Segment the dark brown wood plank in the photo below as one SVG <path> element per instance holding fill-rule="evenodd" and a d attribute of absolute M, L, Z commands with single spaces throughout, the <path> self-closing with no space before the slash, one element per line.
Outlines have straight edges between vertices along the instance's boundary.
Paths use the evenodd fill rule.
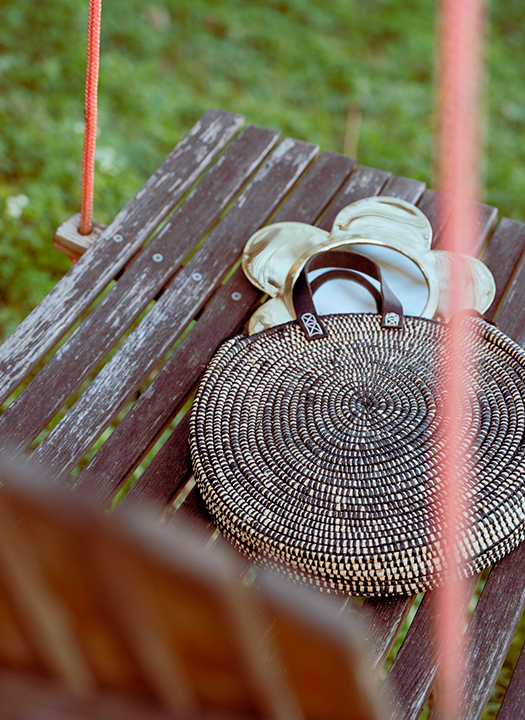
<path fill-rule="evenodd" d="M 207 305 L 197 324 L 139 400 L 76 480 L 74 486 L 88 488 L 105 502 L 133 471 L 179 409 L 205 369 L 215 349 L 223 338 L 239 330 L 259 299 L 260 293 L 245 277 L 240 268 Z M 293 217 L 314 222 L 351 171 L 353 164 L 351 160 L 334 154 L 323 154 L 288 202 L 278 217 L 283 217 L 285 212 Z"/>
<path fill-rule="evenodd" d="M 440 203 L 440 195 L 437 191 L 426 189 L 418 204 L 419 209 L 426 215 L 432 227 L 433 237 L 432 247 L 436 247 L 438 238 L 443 230 L 447 218 L 444 218 L 443 207 Z"/>
<path fill-rule="evenodd" d="M 501 329 L 523 347 L 525 344 L 525 319 L 524 304 L 523 300 L 525 296 L 525 258 L 522 258 L 511 281 L 506 294 L 496 314 L 496 321 Z"/>
<path fill-rule="evenodd" d="M 287 139 L 276 150 L 202 246 L 167 286 L 157 303 L 55 428 L 32 454 L 34 461 L 50 467 L 58 476 L 72 469 L 128 399 L 136 390 L 213 293 L 224 275 L 237 259 L 250 235 L 268 220 L 317 155 L 318 148 L 308 143 Z"/>
<path fill-rule="evenodd" d="M 348 205 L 361 199 L 379 194 L 379 193 L 391 176 L 391 173 L 386 172 L 365 166 L 358 165 L 352 174 L 349 180 L 337 196 L 324 215 L 319 223 L 319 227 L 327 231 L 331 230 L 336 216 L 341 210 Z"/>
<path fill-rule="evenodd" d="M 180 508 L 177 512 L 177 515 L 181 514 L 185 517 L 189 517 L 203 526 L 207 531 L 211 533 L 215 530 L 215 526 L 208 512 L 201 494 L 195 485 L 191 490 Z"/>
<path fill-rule="evenodd" d="M 474 612 L 460 649 L 466 667 L 459 690 L 460 695 L 465 701 L 465 711 L 458 715 L 458 720 L 480 720 L 506 655 L 516 628 L 525 607 L 525 544 L 521 544 L 515 551 L 493 567 Z M 431 715 L 431 720 L 437 720 L 440 716 L 439 705 Z"/>
<path fill-rule="evenodd" d="M 119 506 L 125 507 L 143 504 L 159 503 L 163 505 L 167 504 L 192 474 L 191 460 L 189 442 L 189 427 L 190 413 L 188 412 L 174 429 L 168 439 L 157 453 L 141 476 L 124 497 Z"/>
<path fill-rule="evenodd" d="M 279 211 L 272 222 L 292 221 L 313 224 L 325 210 L 335 194 L 339 192 L 348 177 L 353 178 L 357 171 L 354 159 L 335 153 L 323 151 L 313 166 L 307 173 L 286 203 Z"/>
<path fill-rule="evenodd" d="M 54 345 L 68 330 L 173 208 L 241 127 L 244 121 L 242 116 L 219 110 L 209 110 L 196 124 L 145 184 L 119 213 L 97 242 L 71 268 L 64 277 L 0 347 L 0 403 L 14 391 L 21 381 L 45 356 Z"/>
<path fill-rule="evenodd" d="M 127 268 L 123 275 L 68 340 L 48 362 L 19 397 L 9 406 L 0 419 L 0 450 L 7 448 L 13 454 L 24 450 L 93 371 L 119 339 L 178 269 L 187 255 L 218 220 L 236 195 L 248 181 L 278 141 L 278 133 L 248 125 L 241 133 L 160 232 Z"/>
<path fill-rule="evenodd" d="M 366 600 L 360 611 L 360 617 L 363 621 L 366 645 L 371 659 L 373 670 L 379 669 L 383 665 L 408 614 L 414 602 L 416 595 L 404 598 L 397 597 L 387 598 L 371 598 Z"/>
<path fill-rule="evenodd" d="M 484 263 L 490 268 L 496 282 L 496 294 L 493 302 L 487 313 L 492 318 L 496 313 L 501 301 L 508 289 L 513 276 L 521 261 L 525 250 L 525 224 L 514 221 L 504 217 L 498 225 L 483 256 Z M 520 304 L 516 303 L 516 308 L 519 314 L 521 309 Z M 515 304 L 511 303 L 510 307 Z"/>
<path fill-rule="evenodd" d="M 525 706 L 525 645 L 522 649 L 499 711 L 497 716 L 497 720 L 518 720 L 524 716 Z"/>
<path fill-rule="evenodd" d="M 472 249 L 472 255 L 476 256 L 480 255 L 488 238 L 493 230 L 497 221 L 498 212 L 497 208 L 481 203 L 475 203 L 476 215 L 475 219 L 477 238 Z M 450 240 L 445 227 L 439 246 L 439 250 L 448 250 L 450 247 Z"/>
<path fill-rule="evenodd" d="M 478 211 L 476 219 L 477 221 L 477 231 L 479 240 L 474 249 L 473 255 L 478 256 L 481 254 L 486 242 L 487 238 L 489 238 L 496 225 L 498 216 L 498 209 L 489 205 L 478 203 Z"/>
<path fill-rule="evenodd" d="M 437 249 L 439 245 L 442 241 L 447 223 L 450 219 L 451 209 L 448 204 L 443 204 L 441 194 L 434 190 L 427 189 L 418 203 L 418 207 L 427 217 L 431 225 L 433 233 L 432 244 L 432 249 Z"/>
<path fill-rule="evenodd" d="M 404 177 L 392 176 L 388 180 L 381 192 L 381 195 L 385 196 L 389 196 L 404 200 L 411 203 L 416 204 L 425 190 L 426 184 L 423 182 Z"/>
<path fill-rule="evenodd" d="M 83 488 L 103 503 L 108 502 L 113 494 L 139 464 L 183 404 L 199 380 L 216 348 L 225 336 L 235 333 L 244 323 L 247 313 L 254 309 L 261 293 L 245 278 L 242 268 L 238 268 L 230 280 L 222 286 L 208 303 L 196 325 L 176 349 L 164 367 L 137 401 L 103 446 L 73 482 L 72 487 Z"/>
<path fill-rule="evenodd" d="M 417 720 L 423 708 L 432 687 L 441 658 L 437 648 L 436 630 L 439 626 L 440 610 L 438 593 L 435 591 L 426 593 L 391 668 L 381 691 L 395 698 L 391 720 Z M 476 587 L 478 576 L 475 576 L 462 584 L 460 591 L 461 603 L 457 614 L 463 617 Z"/>

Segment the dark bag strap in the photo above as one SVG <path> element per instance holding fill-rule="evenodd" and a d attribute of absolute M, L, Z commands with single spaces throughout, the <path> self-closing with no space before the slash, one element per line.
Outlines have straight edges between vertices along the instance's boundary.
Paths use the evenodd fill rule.
<path fill-rule="evenodd" d="M 343 269 L 333 269 L 325 272 L 321 275 L 316 276 L 310 283 L 312 294 L 313 297 L 318 289 L 328 281 L 339 279 L 355 282 L 363 286 L 372 296 L 375 302 L 378 313 L 382 312 L 382 298 L 380 293 L 374 285 L 362 275 L 351 270 Z"/>
<path fill-rule="evenodd" d="M 293 292 L 293 302 L 297 320 L 308 339 L 315 339 L 328 336 L 326 330 L 316 311 L 312 295 L 312 288 L 307 275 L 309 271 L 329 267 L 350 269 L 369 276 L 380 283 L 382 328 L 401 328 L 403 324 L 403 307 L 384 279 L 378 265 L 371 259 L 348 250 L 328 250 L 311 256 L 303 268 L 294 285 Z"/>

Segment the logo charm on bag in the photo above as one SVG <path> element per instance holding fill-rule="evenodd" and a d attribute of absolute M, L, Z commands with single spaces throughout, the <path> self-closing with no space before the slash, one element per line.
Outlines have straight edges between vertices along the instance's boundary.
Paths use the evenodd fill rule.
<path fill-rule="evenodd" d="M 384 325 L 390 327 L 398 327 L 400 322 L 400 317 L 397 313 L 391 312 L 390 312 L 386 314 Z"/>
<path fill-rule="evenodd" d="M 310 313 L 306 313 L 301 316 L 301 320 L 305 328 L 307 333 L 310 338 L 316 335 L 324 335 L 323 331 L 318 322 L 314 314 Z"/>

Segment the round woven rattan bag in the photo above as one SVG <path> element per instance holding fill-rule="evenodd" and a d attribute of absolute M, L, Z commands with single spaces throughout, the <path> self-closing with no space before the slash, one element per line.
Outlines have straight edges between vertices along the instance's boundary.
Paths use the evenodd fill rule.
<path fill-rule="evenodd" d="M 400 303 L 382 279 L 379 268 L 370 259 L 342 250 L 314 254 L 293 288 L 297 320 L 250 336 L 239 335 L 225 340 L 216 351 L 201 382 L 192 411 L 190 438 L 195 480 L 218 527 L 239 550 L 259 564 L 268 564 L 301 580 L 332 591 L 364 595 L 408 594 L 438 586 L 444 573 L 443 527 L 441 519 L 447 431 L 447 348 L 452 330 L 447 324 L 417 317 L 404 317 Z M 461 321 L 466 392 L 462 404 L 461 461 L 464 501 L 461 507 L 455 573 L 462 577 L 476 573 L 511 551 L 525 537 L 525 351 L 479 315 L 465 315 Z M 376 297 L 379 313 L 317 315 L 311 290 L 324 279 L 347 276 L 367 286 Z M 324 267 L 351 268 L 327 272 L 310 285 L 306 271 Z M 364 278 L 363 273 L 380 282 L 381 294 Z"/>

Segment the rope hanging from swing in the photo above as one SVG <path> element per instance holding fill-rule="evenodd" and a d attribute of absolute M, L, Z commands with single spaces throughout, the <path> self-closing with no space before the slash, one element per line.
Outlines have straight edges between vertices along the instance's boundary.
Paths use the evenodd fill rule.
<path fill-rule="evenodd" d="M 91 233 L 93 225 L 94 168 L 97 126 L 97 99 L 99 68 L 101 12 L 102 0 L 89 0 L 88 32 L 87 39 L 87 58 L 84 118 L 85 116 L 82 168 L 81 203 L 80 221 L 78 230 L 81 235 L 87 235 Z"/>

